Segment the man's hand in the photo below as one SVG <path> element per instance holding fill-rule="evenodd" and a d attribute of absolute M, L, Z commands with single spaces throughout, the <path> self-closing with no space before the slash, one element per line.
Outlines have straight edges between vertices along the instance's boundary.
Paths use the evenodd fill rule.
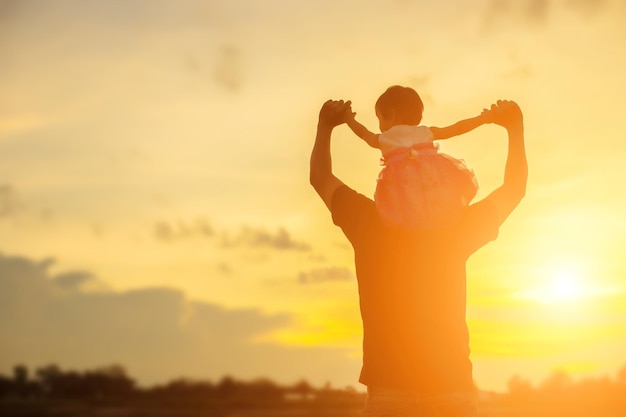
<path fill-rule="evenodd" d="M 319 118 L 318 127 L 331 129 L 347 121 L 350 117 L 354 118 L 351 108 L 351 102 L 342 100 L 328 100 L 323 105 L 319 114 Z"/>
<path fill-rule="evenodd" d="M 523 116 L 520 108 L 514 101 L 504 100 L 499 100 L 494 104 L 492 105 L 490 110 L 483 111 L 483 114 L 492 122 L 508 129 L 521 128 L 523 127 Z"/>
<path fill-rule="evenodd" d="M 350 101 L 336 100 L 328 100 L 322 107 L 319 114 L 319 119 L 315 142 L 311 155 L 310 164 L 310 182 L 329 209 L 331 208 L 332 198 L 336 189 L 344 183 L 332 174 L 332 163 L 330 151 L 330 144 L 332 129 L 336 126 L 345 122 L 352 113 L 350 105 Z"/>
<path fill-rule="evenodd" d="M 487 112 L 492 119 L 494 123 L 506 128 L 508 135 L 508 149 L 504 175 L 504 180 L 502 185 L 491 193 L 486 199 L 491 200 L 495 205 L 500 221 L 504 221 L 518 204 L 525 195 L 528 175 L 528 167 L 524 142 L 524 137 L 523 116 L 519 107 L 515 102 L 506 100 L 498 100 Z"/>

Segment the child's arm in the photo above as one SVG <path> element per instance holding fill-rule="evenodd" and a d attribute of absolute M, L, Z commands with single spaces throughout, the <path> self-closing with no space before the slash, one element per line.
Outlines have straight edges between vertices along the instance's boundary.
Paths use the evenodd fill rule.
<path fill-rule="evenodd" d="M 485 123 L 491 123 L 489 110 L 485 110 L 478 116 L 471 118 L 462 120 L 452 125 L 442 128 L 434 127 L 430 127 L 430 129 L 433 134 L 433 139 L 438 140 L 445 139 L 463 134 L 475 129 Z"/>
<path fill-rule="evenodd" d="M 364 125 L 355 120 L 353 112 L 351 117 L 350 117 L 345 121 L 350 128 L 355 134 L 366 142 L 370 146 L 379 149 L 379 134 L 374 133 L 369 131 Z"/>

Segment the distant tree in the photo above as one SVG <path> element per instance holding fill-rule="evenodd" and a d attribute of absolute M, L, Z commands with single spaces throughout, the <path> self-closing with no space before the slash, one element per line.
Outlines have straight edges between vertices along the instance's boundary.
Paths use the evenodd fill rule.
<path fill-rule="evenodd" d="M 532 386 L 530 382 L 522 378 L 518 375 L 512 376 L 507 383 L 507 387 L 508 393 L 514 397 L 519 398 L 526 398 L 532 394 L 533 390 Z"/>
<path fill-rule="evenodd" d="M 61 377 L 62 373 L 60 369 L 57 365 L 52 364 L 44 367 L 38 368 L 36 371 L 37 378 L 43 390 L 44 394 L 52 396 L 58 395 L 59 385 L 59 381 Z"/>
<path fill-rule="evenodd" d="M 303 379 L 297 383 L 293 386 L 292 391 L 297 394 L 303 399 L 305 399 L 309 397 L 309 395 L 313 393 L 313 389 L 309 383 L 305 380 Z"/>
<path fill-rule="evenodd" d="M 626 365 L 619 370 L 619 371 L 617 375 L 617 384 L 626 388 Z"/>
<path fill-rule="evenodd" d="M 59 397 L 72 398 L 78 399 L 87 397 L 85 390 L 86 387 L 82 384 L 81 373 L 74 371 L 69 371 L 61 373 L 59 380 L 57 381 L 58 385 L 58 389 Z"/>
<path fill-rule="evenodd" d="M 81 373 L 74 371 L 68 371 L 64 372 L 56 365 L 49 365 L 45 367 L 39 368 L 36 372 L 39 383 L 44 393 L 49 396 L 61 398 L 79 398 L 88 399 L 111 398 L 125 398 L 132 394 L 135 390 L 135 384 L 134 380 L 127 376 L 123 367 L 115 365 L 100 368 Z"/>
<path fill-rule="evenodd" d="M 282 398 L 282 390 L 272 381 L 268 379 L 264 378 L 260 378 L 253 381 L 248 384 L 248 389 L 250 396 L 261 399 L 270 400 L 274 400 Z"/>
<path fill-rule="evenodd" d="M 28 383 L 28 378 L 29 374 L 28 369 L 25 365 L 16 365 L 13 369 L 13 373 L 14 377 L 13 377 L 15 385 L 21 386 L 26 385 L 27 381 Z"/>
<path fill-rule="evenodd" d="M 545 390 L 552 391 L 556 390 L 561 391 L 570 388 L 574 385 L 573 381 L 570 375 L 563 371 L 555 371 L 541 384 L 541 388 Z"/>
<path fill-rule="evenodd" d="M 14 386 L 14 382 L 13 380 L 2 375 L 0 375 L 0 398 L 6 397 L 7 396 L 13 392 Z"/>
<path fill-rule="evenodd" d="M 222 398 L 228 398 L 234 396 L 234 395 L 238 388 L 237 382 L 230 376 L 224 376 L 220 381 L 216 387 L 218 395 Z"/>
<path fill-rule="evenodd" d="M 83 376 L 82 380 L 83 390 L 83 394 L 89 397 L 96 398 L 123 398 L 127 397 L 133 393 L 135 383 L 126 373 L 123 367 L 117 365 L 113 365 L 86 372 Z"/>
<path fill-rule="evenodd" d="M 41 394 L 41 388 L 37 382 L 29 379 L 29 373 L 28 368 L 24 365 L 16 365 L 13 369 L 13 379 L 11 382 L 9 391 L 14 395 L 20 397 L 33 397 Z"/>

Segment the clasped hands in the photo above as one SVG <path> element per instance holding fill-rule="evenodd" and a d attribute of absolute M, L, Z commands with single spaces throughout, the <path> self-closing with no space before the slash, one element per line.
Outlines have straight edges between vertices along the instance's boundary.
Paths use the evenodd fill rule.
<path fill-rule="evenodd" d="M 482 111 L 481 116 L 485 119 L 485 123 L 492 123 L 497 124 L 506 128 L 523 127 L 523 116 L 520 108 L 516 102 L 508 100 L 499 100 L 489 108 Z M 354 117 L 351 107 L 351 101 L 337 100 L 328 100 L 323 105 L 319 114 L 319 127 L 323 127 L 331 129 L 345 122 Z"/>
<path fill-rule="evenodd" d="M 516 102 L 508 100 L 498 100 L 494 105 L 493 103 L 489 109 L 484 109 L 481 114 L 485 121 L 485 123 L 493 123 L 507 128 L 522 127 L 523 125 L 523 116 L 520 108 Z"/>
<path fill-rule="evenodd" d="M 328 100 L 323 105 L 319 114 L 319 126 L 321 127 L 332 128 L 345 122 L 354 116 L 351 107 L 351 101 L 337 100 Z"/>

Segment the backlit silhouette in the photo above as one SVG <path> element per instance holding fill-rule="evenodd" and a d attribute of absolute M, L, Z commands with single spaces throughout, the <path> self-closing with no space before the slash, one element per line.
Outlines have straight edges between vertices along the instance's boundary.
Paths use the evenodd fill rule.
<path fill-rule="evenodd" d="M 525 195 L 527 176 L 522 114 L 517 104 L 510 101 L 499 101 L 487 112 L 490 121 L 506 128 L 509 143 L 503 184 L 481 201 L 464 207 L 459 215 L 433 228 L 417 228 L 400 224 L 391 226 L 381 217 L 374 201 L 354 191 L 333 174 L 330 149 L 331 133 L 335 127 L 354 118 L 349 102 L 329 100 L 321 108 L 315 142 L 310 160 L 310 182 L 331 212 L 333 221 L 344 233 L 353 246 L 363 325 L 363 365 L 359 381 L 369 388 L 364 414 L 371 417 L 420 415 L 425 416 L 477 416 L 477 410 L 469 351 L 469 336 L 466 324 L 465 264 L 469 256 L 488 242 L 496 238 L 500 226 Z M 379 112 L 378 116 L 383 132 L 405 122 Z M 391 104 L 396 108 L 403 108 L 403 102 Z"/>

